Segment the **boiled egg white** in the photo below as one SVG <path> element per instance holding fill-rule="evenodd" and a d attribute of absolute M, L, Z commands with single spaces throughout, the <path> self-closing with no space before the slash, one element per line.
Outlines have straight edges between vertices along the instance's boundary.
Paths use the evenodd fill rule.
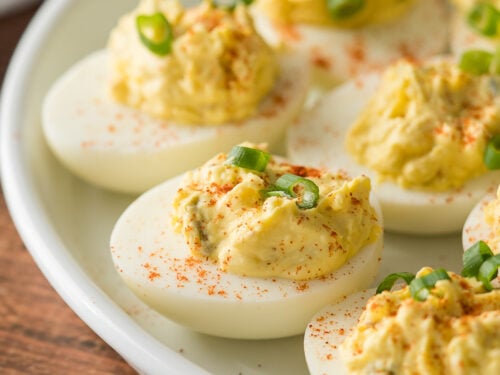
<path fill-rule="evenodd" d="M 302 116 L 289 130 L 287 144 L 288 155 L 292 161 L 332 170 L 343 170 L 354 175 L 364 174 L 370 177 L 373 183 L 372 188 L 381 206 L 384 218 L 384 228 L 391 231 L 419 234 L 440 234 L 460 231 L 469 212 L 486 191 L 496 188 L 500 179 L 500 171 L 490 172 L 468 181 L 462 188 L 444 192 L 428 192 L 416 190 L 404 189 L 391 182 L 377 182 L 377 177 L 374 171 L 358 164 L 347 151 L 344 142 L 348 130 L 373 94 L 380 81 L 379 74 L 371 74 L 353 80 L 337 88 L 324 97 L 318 104 Z"/>
<path fill-rule="evenodd" d="M 484 192 L 484 195 L 471 211 L 466 220 L 462 232 L 462 244 L 465 251 L 480 240 L 485 241 L 491 248 L 494 253 L 500 253 L 500 248 L 495 247 L 492 240 L 496 237 L 492 227 L 488 223 L 486 219 L 485 209 L 488 204 L 497 198 L 497 190 L 492 188 Z"/>
<path fill-rule="evenodd" d="M 339 29 L 330 27 L 299 24 L 282 26 L 274 24 L 258 6 L 254 7 L 255 21 L 255 26 L 270 45 L 283 46 L 307 58 L 323 84 L 326 78 L 333 84 L 352 78 L 360 74 L 382 69 L 392 62 L 403 57 L 419 60 L 444 52 L 447 47 L 448 39 L 448 8 L 443 0 L 417 0 L 407 12 L 398 19 L 382 24 L 378 24 L 352 29 Z"/>
<path fill-rule="evenodd" d="M 369 298 L 375 294 L 375 289 L 369 289 L 344 297 L 335 303 L 324 308 L 313 317 L 308 325 L 304 337 L 304 349 L 307 365 L 311 375 L 335 374 L 336 375 L 347 375 L 348 372 L 340 352 L 341 345 L 346 338 L 353 330 L 358 322 L 360 316 L 364 309 Z"/>
<path fill-rule="evenodd" d="M 128 193 L 140 193 L 171 177 L 198 166 L 215 154 L 244 141 L 268 143 L 270 150 L 277 153 L 282 152 L 282 144 L 287 125 L 293 120 L 301 109 L 308 88 L 308 67 L 302 60 L 284 57 L 280 61 L 280 75 L 273 89 L 259 107 L 256 115 L 242 122 L 213 126 L 201 125 L 182 125 L 163 120 L 155 119 L 139 111 L 117 103 L 111 97 L 106 88 L 107 77 L 108 52 L 98 51 L 81 60 L 57 80 L 45 97 L 42 114 L 43 128 L 48 144 L 56 156 L 68 169 L 88 182 L 107 189 Z"/>
<path fill-rule="evenodd" d="M 176 177 L 146 192 L 130 205 L 117 222 L 112 233 L 110 243 L 111 253 L 116 269 L 130 289 L 145 303 L 173 321 L 199 332 L 224 337 L 244 339 L 263 339 L 284 337 L 303 333 L 311 317 L 321 308 L 344 296 L 366 287 L 372 283 L 378 270 L 382 251 L 382 235 L 377 241 L 365 247 L 338 270 L 324 277 L 307 281 L 297 281 L 275 278 L 255 278 L 239 276 L 220 271 L 212 261 L 192 257 L 183 235 L 173 231 L 171 220 L 172 202 L 182 177 Z M 377 212 L 380 221 L 380 212 L 375 202 L 371 201 Z"/>

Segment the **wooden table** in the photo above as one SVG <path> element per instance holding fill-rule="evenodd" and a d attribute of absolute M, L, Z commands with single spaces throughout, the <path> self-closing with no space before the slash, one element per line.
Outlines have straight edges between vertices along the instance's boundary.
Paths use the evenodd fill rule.
<path fill-rule="evenodd" d="M 5 204 L 3 194 L 0 194 L 0 374 L 135 374 L 134 370 L 111 348 L 97 336 L 82 322 L 53 290 L 35 264 L 23 244 L 11 220 Z M 19 12 L 0 19 L 0 84 L 1 84 L 9 59 L 20 35 L 38 7 L 32 6 Z"/>

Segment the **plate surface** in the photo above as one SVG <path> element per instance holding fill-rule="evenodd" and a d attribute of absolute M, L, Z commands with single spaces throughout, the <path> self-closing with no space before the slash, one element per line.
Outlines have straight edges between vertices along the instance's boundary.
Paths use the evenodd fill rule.
<path fill-rule="evenodd" d="M 92 51 L 105 47 L 107 35 L 120 15 L 135 6 L 135 0 L 108 0 L 105 7 L 100 0 L 53 0 L 45 2 L 24 36 L 15 54 L 7 75 L 3 92 L 1 114 L 1 151 L 3 188 L 10 211 L 23 240 L 43 273 L 66 302 L 87 324 L 141 373 L 162 374 L 308 374 L 302 347 L 303 336 L 285 339 L 261 341 L 242 341 L 216 338 L 194 333 L 175 324 L 146 307 L 129 291 L 114 270 L 108 248 L 109 236 L 114 222 L 134 197 L 106 192 L 86 184 L 70 174 L 57 162 L 48 149 L 42 135 L 40 120 L 41 102 L 52 82 L 71 65 Z M 460 270 L 462 248 L 459 234 L 444 237 L 416 237 L 387 234 L 380 278 L 388 273 L 402 270 L 414 272 L 424 265 L 443 266 L 455 271 Z"/>

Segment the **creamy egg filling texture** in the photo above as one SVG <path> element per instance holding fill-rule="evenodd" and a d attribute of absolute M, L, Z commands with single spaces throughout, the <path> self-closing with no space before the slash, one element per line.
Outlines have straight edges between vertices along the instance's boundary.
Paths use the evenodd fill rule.
<path fill-rule="evenodd" d="M 381 217 L 375 201 L 367 201 L 368 182 L 362 176 L 358 181 L 308 168 L 291 165 L 272 156 L 268 172 L 253 173 L 225 163 L 226 155 L 219 155 L 210 161 L 198 171 L 167 181 L 140 196 L 120 217 L 113 230 L 110 242 L 112 257 L 117 270 L 125 282 L 140 299 L 169 318 L 194 330 L 218 336 L 251 339 L 283 337 L 303 333 L 311 316 L 322 307 L 342 297 L 368 286 L 373 280 L 378 269 L 382 248 Z M 318 208 L 297 209 L 297 198 L 272 195 L 264 200 L 262 191 L 279 174 L 292 171 L 319 184 Z M 224 259 L 219 263 L 213 243 L 224 232 L 227 242 L 222 239 L 219 253 Z M 215 215 L 209 223 L 209 215 Z M 317 248 L 327 243 L 326 248 Z"/>
<path fill-rule="evenodd" d="M 312 168 L 307 168 L 272 159 L 263 173 L 227 164 L 226 154 L 220 154 L 200 168 L 187 174 L 177 193 L 174 203 L 175 224 L 184 235 L 193 255 L 200 257 L 207 256 L 216 260 L 223 271 L 254 277 L 282 277 L 299 280 L 316 278 L 331 273 L 366 245 L 375 241 L 380 235 L 381 228 L 374 210 L 370 204 L 370 181 L 365 175 L 351 179 L 341 174 L 335 175 Z M 265 197 L 263 192 L 271 188 L 276 180 L 287 173 L 310 179 L 319 187 L 319 201 L 314 208 L 304 209 L 297 207 L 297 199 L 280 196 Z"/>
<path fill-rule="evenodd" d="M 307 329 L 304 342 L 307 361 L 312 374 L 334 373 L 338 375 L 384 373 L 403 374 L 492 374 L 500 372 L 500 337 L 497 332 L 500 327 L 500 290 L 487 291 L 477 279 L 463 277 L 448 271 L 448 279 L 437 281 L 424 301 L 413 298 L 408 286 L 396 291 L 386 291 L 373 296 L 373 290 L 359 293 L 323 310 L 313 318 Z M 434 270 L 424 267 L 416 274 L 417 278 L 425 277 Z M 361 315 L 357 323 L 355 318 Z"/>
<path fill-rule="evenodd" d="M 493 135 L 500 134 L 500 78 L 487 75 L 477 76 L 461 71 L 455 63 L 443 60 L 431 64 L 422 66 L 407 62 L 400 62 L 389 67 L 383 74 L 380 85 L 349 131 L 346 141 L 348 151 L 360 163 L 376 171 L 379 178 L 393 181 L 405 188 L 419 188 L 439 191 L 462 187 L 467 180 L 486 172 L 483 157 L 486 144 Z"/>
<path fill-rule="evenodd" d="M 499 130 L 499 97 L 496 92 L 498 77 L 488 76 L 472 77 L 457 70 L 446 62 L 437 62 L 433 68 L 425 68 L 405 62 L 393 66 L 382 81 L 379 74 L 361 76 L 333 90 L 322 98 L 317 105 L 302 116 L 289 130 L 287 142 L 288 155 L 292 160 L 335 170 L 342 170 L 357 174 L 364 173 L 372 178 L 374 191 L 380 202 L 384 215 L 385 229 L 410 233 L 433 234 L 459 231 L 470 211 L 487 190 L 498 187 L 499 171 L 485 171 L 482 161 L 485 144 L 493 134 Z M 351 130 L 351 125 L 358 122 L 358 130 Z M 410 181 L 421 185 L 409 187 Z M 360 165 L 359 158 L 370 166 Z M 381 180 L 379 170 L 387 176 Z M 403 186 L 396 184 L 405 179 Z M 422 81 L 422 72 L 427 80 Z M 351 153 L 353 149 L 361 155 Z"/>
<path fill-rule="evenodd" d="M 116 100 L 153 116 L 181 123 L 200 124 L 219 124 L 243 120 L 255 114 L 260 103 L 274 86 L 279 68 L 273 51 L 256 32 L 246 6 L 237 6 L 232 12 L 217 6 L 210 1 L 204 1 L 198 6 L 186 10 L 175 0 L 143 0 L 135 10 L 122 17 L 115 29 L 111 33 L 108 46 L 110 53 L 110 82 L 111 92 Z M 160 56 L 147 49 L 138 34 L 136 22 L 139 15 L 156 13 L 163 13 L 170 25 L 172 36 L 171 52 Z"/>
<path fill-rule="evenodd" d="M 377 0 L 355 1 L 350 7 L 345 5 L 335 4 L 335 1 L 315 0 L 286 0 L 282 1 L 266 0 L 258 0 L 255 5 L 260 7 L 265 14 L 274 22 L 285 25 L 290 24 L 309 24 L 345 28 L 360 27 L 372 24 L 391 21 L 399 17 L 407 11 L 415 0 L 385 0 L 381 1 Z"/>
<path fill-rule="evenodd" d="M 282 54 L 277 61 L 274 54 L 255 33 L 245 10 L 239 7 L 233 12 L 216 8 L 204 1 L 197 8 L 186 10 L 175 0 L 146 1 L 140 3 L 138 8 L 122 19 L 110 38 L 109 49 L 97 51 L 78 62 L 57 80 L 44 99 L 42 114 L 43 129 L 47 142 L 59 160 L 76 175 L 97 186 L 125 193 L 140 193 L 169 178 L 200 165 L 215 154 L 243 141 L 266 142 L 273 152 L 283 152 L 283 140 L 286 128 L 301 110 L 307 93 L 309 78 L 307 65 L 299 59 Z M 163 13 L 173 23 L 172 53 L 160 57 L 140 42 L 132 21 L 155 16 L 162 18 Z M 153 117 L 149 113 L 161 112 L 180 121 Z M 110 92 L 124 100 L 128 105 L 117 102 Z M 223 124 L 210 125 L 224 120 L 229 120 Z M 195 124 L 183 124 L 191 121 L 200 121 Z"/>
<path fill-rule="evenodd" d="M 353 3 L 362 4 L 360 12 L 351 17 L 331 20 L 324 1 L 257 1 L 253 9 L 256 28 L 271 45 L 279 46 L 282 50 L 291 51 L 305 58 L 313 68 L 314 77 L 313 81 L 316 85 L 330 87 L 360 74 L 382 69 L 392 62 L 403 57 L 419 60 L 444 52 L 447 47 L 448 23 L 448 11 L 447 4 L 441 0 L 397 1 L 385 1 L 382 7 L 378 1 L 362 1 Z M 334 24 L 346 27 L 328 27 Z"/>
<path fill-rule="evenodd" d="M 493 51 L 500 47 L 500 1 L 496 0 L 451 0 L 454 10 L 451 15 L 450 32 L 450 49 L 453 54 L 460 55 L 464 52 L 471 49 L 479 49 Z M 478 11 L 479 7 L 483 7 L 483 11 Z M 496 33 L 493 29 L 496 22 Z M 483 13 L 483 17 L 478 15 Z M 475 12 L 476 17 L 472 16 Z M 477 26 L 473 25 L 477 22 Z"/>

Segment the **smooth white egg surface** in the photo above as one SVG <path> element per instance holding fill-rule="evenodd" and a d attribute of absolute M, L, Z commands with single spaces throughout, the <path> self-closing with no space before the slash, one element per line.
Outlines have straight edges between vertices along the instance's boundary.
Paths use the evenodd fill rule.
<path fill-rule="evenodd" d="M 450 52 L 455 55 L 460 56 L 462 53 L 472 49 L 479 49 L 494 52 L 495 50 L 495 45 L 492 39 L 482 36 L 471 28 L 467 23 L 465 16 L 460 13 L 455 11 L 450 18 Z"/>
<path fill-rule="evenodd" d="M 311 375 L 322 375 L 327 374 L 344 375 L 348 374 L 347 370 L 341 356 L 340 347 L 344 340 L 349 335 L 356 325 L 361 314 L 364 309 L 368 299 L 375 294 L 375 289 L 370 289 L 361 291 L 343 298 L 337 302 L 324 308 L 313 317 L 308 325 L 304 337 L 304 350 L 308 367 Z"/>
<path fill-rule="evenodd" d="M 344 81 L 360 74 L 375 70 L 379 70 L 401 57 L 406 57 L 419 60 L 444 52 L 447 46 L 448 30 L 448 12 L 447 5 L 441 0 L 418 0 L 407 13 L 398 19 L 384 24 L 373 25 L 355 29 L 339 29 L 302 24 L 282 26 L 274 25 L 257 6 L 255 10 L 255 24 L 257 28 L 268 42 L 273 45 L 283 45 L 303 56 L 307 57 L 313 67 L 317 67 L 322 80 L 326 76 L 334 82 Z"/>
<path fill-rule="evenodd" d="M 140 196 L 122 215 L 114 227 L 110 242 L 111 252 L 115 267 L 128 287 L 146 304 L 177 323 L 206 334 L 231 338 L 252 339 L 262 339 L 284 337 L 303 333 L 311 317 L 322 307 L 370 285 L 374 279 L 380 265 L 382 248 L 382 235 L 377 241 L 364 248 L 339 269 L 325 277 L 306 281 L 272 278 L 254 278 L 238 276 L 220 271 L 212 261 L 196 258 L 192 256 L 183 236 L 173 230 L 171 220 L 172 201 L 182 177 L 178 177 L 167 181 Z"/>
<path fill-rule="evenodd" d="M 481 240 L 487 242 L 494 253 L 500 252 L 500 250 L 494 247 L 491 240 L 495 238 L 494 232 L 491 226 L 486 222 L 485 208 L 489 203 L 496 199 L 496 189 L 490 189 L 470 212 L 463 227 L 462 236 L 462 241 L 463 249 L 465 250 L 469 248 L 477 242 Z"/>
<path fill-rule="evenodd" d="M 75 65 L 54 84 L 45 98 L 42 116 L 43 128 L 48 144 L 60 161 L 71 171 L 88 182 L 110 190 L 129 193 L 140 193 L 169 178 L 199 165 L 216 153 L 229 150 L 233 145 L 244 141 L 257 142 L 267 142 L 271 151 L 279 153 L 283 147 L 282 143 L 287 125 L 295 118 L 301 108 L 307 92 L 308 80 L 308 68 L 300 59 L 285 58 L 281 60 L 281 73 L 274 89 L 260 106 L 256 115 L 245 122 L 212 126 L 185 126 L 153 118 L 136 110 L 116 103 L 107 92 L 107 51 L 97 51 Z"/>
<path fill-rule="evenodd" d="M 490 172 L 469 181 L 462 188 L 444 192 L 432 192 L 404 189 L 391 182 L 377 182 L 377 177 L 375 172 L 357 163 L 347 152 L 344 141 L 349 128 L 372 95 L 379 82 L 379 75 L 372 74 L 351 81 L 330 92 L 313 108 L 302 116 L 289 130 L 287 144 L 288 155 L 291 161 L 332 170 L 344 170 L 353 175 L 365 174 L 371 178 L 373 184 L 372 188 L 382 208 L 385 229 L 399 232 L 419 234 L 440 234 L 460 231 L 467 215 L 481 197 L 490 189 L 496 189 L 500 180 L 500 172 Z"/>

